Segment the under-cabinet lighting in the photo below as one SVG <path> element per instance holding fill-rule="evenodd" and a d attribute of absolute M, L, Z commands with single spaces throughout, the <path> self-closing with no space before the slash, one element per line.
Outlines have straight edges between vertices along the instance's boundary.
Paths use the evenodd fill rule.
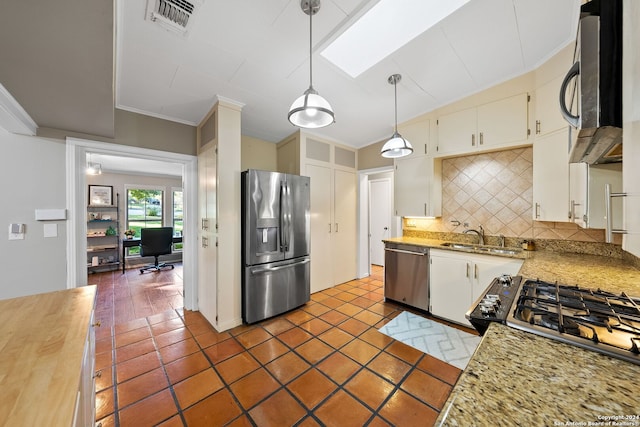
<path fill-rule="evenodd" d="M 336 65 L 352 77 L 356 77 L 436 24 L 467 3 L 470 0 L 381 0 L 367 11 L 321 52 L 321 55 Z"/>

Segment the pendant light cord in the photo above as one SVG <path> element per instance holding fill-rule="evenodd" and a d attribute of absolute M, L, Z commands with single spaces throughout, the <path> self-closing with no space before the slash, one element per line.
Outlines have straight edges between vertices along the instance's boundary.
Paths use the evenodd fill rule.
<path fill-rule="evenodd" d="M 309 49 L 310 69 L 310 87 L 312 87 L 312 71 L 313 67 L 312 60 L 312 17 L 314 13 L 313 9 L 313 5 L 312 2 L 309 2 L 309 6 L 310 26 Z"/>
<path fill-rule="evenodd" d="M 395 118 L 395 132 L 397 135 L 397 82 L 395 78 L 394 79 L 394 92 Z"/>

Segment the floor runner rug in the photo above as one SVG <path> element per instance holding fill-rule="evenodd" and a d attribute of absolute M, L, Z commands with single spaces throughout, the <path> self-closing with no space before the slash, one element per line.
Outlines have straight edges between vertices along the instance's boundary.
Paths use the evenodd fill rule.
<path fill-rule="evenodd" d="M 404 311 L 378 330 L 380 332 L 421 351 L 459 368 L 464 369 L 482 338 L 460 330 L 408 312 Z"/>

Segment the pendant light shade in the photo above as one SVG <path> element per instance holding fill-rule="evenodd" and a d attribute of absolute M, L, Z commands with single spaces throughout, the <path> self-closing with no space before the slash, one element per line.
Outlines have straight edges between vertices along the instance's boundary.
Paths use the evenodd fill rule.
<path fill-rule="evenodd" d="M 321 96 L 317 92 L 313 87 L 312 72 L 312 16 L 318 12 L 320 8 L 320 0 L 301 0 L 300 4 L 303 12 L 309 15 L 310 21 L 309 53 L 310 67 L 310 85 L 303 95 L 296 99 L 291 106 L 288 116 L 289 121 L 296 126 L 304 128 L 320 128 L 332 124 L 335 120 L 333 111 L 329 103 Z"/>
<path fill-rule="evenodd" d="M 401 74 L 393 74 L 388 79 L 389 83 L 394 85 L 395 103 L 395 130 L 392 136 L 384 145 L 381 150 L 381 156 L 387 158 L 398 158 L 406 156 L 412 153 L 413 149 L 410 143 L 399 134 L 397 128 L 397 84 L 401 79 Z"/>

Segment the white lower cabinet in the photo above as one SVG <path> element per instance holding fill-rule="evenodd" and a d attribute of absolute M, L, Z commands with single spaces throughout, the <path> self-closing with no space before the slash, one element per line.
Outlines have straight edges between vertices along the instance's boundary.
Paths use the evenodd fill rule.
<path fill-rule="evenodd" d="M 95 371 L 95 338 L 94 311 L 92 311 L 90 324 L 88 325 L 87 336 L 83 355 L 81 375 L 76 402 L 73 426 L 81 427 L 91 426 L 95 424 L 96 409 L 95 378 L 97 374 Z"/>
<path fill-rule="evenodd" d="M 436 316 L 467 326 L 472 325 L 465 319 L 465 314 L 469 309 L 474 301 L 481 295 L 495 277 L 505 274 L 516 275 L 524 260 L 497 256 L 471 254 L 452 251 L 433 249 L 430 253 L 430 313 Z"/>

